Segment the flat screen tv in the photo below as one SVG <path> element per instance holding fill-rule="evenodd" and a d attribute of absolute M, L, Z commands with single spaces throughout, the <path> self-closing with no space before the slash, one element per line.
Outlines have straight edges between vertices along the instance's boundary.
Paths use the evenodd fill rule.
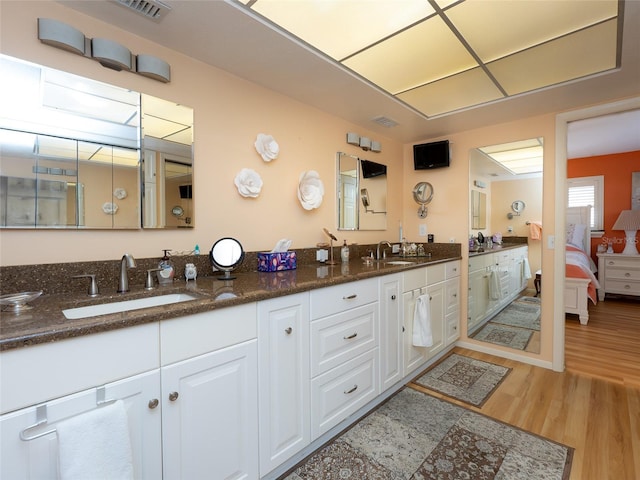
<path fill-rule="evenodd" d="M 180 198 L 185 199 L 191 199 L 192 197 L 192 185 L 180 185 L 179 188 L 180 194 Z"/>
<path fill-rule="evenodd" d="M 441 141 L 422 144 L 413 145 L 414 161 L 414 170 L 432 169 L 450 166 L 450 159 L 449 140 L 445 140 Z"/>
<path fill-rule="evenodd" d="M 367 160 L 360 160 L 363 178 L 369 178 L 386 175 L 387 169 L 386 165 Z"/>

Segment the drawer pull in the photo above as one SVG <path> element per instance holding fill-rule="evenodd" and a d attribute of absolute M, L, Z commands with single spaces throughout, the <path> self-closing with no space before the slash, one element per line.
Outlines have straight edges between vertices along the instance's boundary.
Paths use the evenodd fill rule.
<path fill-rule="evenodd" d="M 169 400 L 172 401 L 172 402 L 177 400 L 179 396 L 178 392 L 171 392 L 169 395 Z"/>
<path fill-rule="evenodd" d="M 631 286 L 627 284 L 624 288 L 626 289 L 630 289 L 631 287 Z"/>
<path fill-rule="evenodd" d="M 285 333 L 289 335 L 292 333 L 292 327 L 288 327 L 285 329 Z"/>
<path fill-rule="evenodd" d="M 343 339 L 347 340 L 355 338 L 357 336 L 357 332 L 354 333 L 348 336 L 343 337 Z"/>
<path fill-rule="evenodd" d="M 355 384 L 352 388 L 346 391 L 344 391 L 344 394 L 350 394 L 357 390 L 358 386 L 356 385 Z"/>
<path fill-rule="evenodd" d="M 608 265 L 615 265 L 615 262 L 614 261 L 610 261 L 609 260 Z"/>
<path fill-rule="evenodd" d="M 343 299 L 346 300 L 351 300 L 356 298 L 357 296 L 357 294 L 352 294 L 348 296 L 343 296 Z"/>
<path fill-rule="evenodd" d="M 391 298 L 391 300 L 396 300 L 396 295 L 392 295 Z"/>
<path fill-rule="evenodd" d="M 151 409 L 155 409 L 159 404 L 159 400 L 155 398 L 148 402 L 148 408 Z"/>
<path fill-rule="evenodd" d="M 626 272 L 625 275 L 625 277 L 629 277 L 632 275 L 628 272 Z"/>

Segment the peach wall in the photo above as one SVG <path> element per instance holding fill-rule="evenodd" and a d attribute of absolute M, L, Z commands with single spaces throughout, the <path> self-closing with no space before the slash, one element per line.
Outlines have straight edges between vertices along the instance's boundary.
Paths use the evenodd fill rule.
<path fill-rule="evenodd" d="M 598 244 L 606 244 L 611 241 L 615 253 L 619 253 L 624 249 L 625 241 L 625 235 L 623 231 L 611 230 L 621 211 L 631 209 L 631 182 L 632 172 L 640 172 L 640 151 L 633 151 L 624 153 L 573 159 L 569 159 L 567 163 L 567 178 L 604 175 L 604 234 L 602 238 L 592 238 L 592 258 L 597 262 L 596 252 Z M 640 241 L 640 235 L 636 238 Z"/>
<path fill-rule="evenodd" d="M 177 102 L 194 108 L 195 162 L 194 192 L 197 196 L 195 208 L 196 228 L 191 230 L 79 231 L 4 230 L 0 234 L 0 265 L 10 265 L 115 259 L 127 251 L 140 258 L 161 256 L 164 247 L 179 251 L 191 251 L 197 243 L 204 252 L 219 238 L 230 235 L 238 238 L 247 250 L 271 249 L 278 240 L 285 237 L 293 240 L 292 248 L 312 247 L 327 240 L 321 228 L 325 227 L 350 243 L 374 243 L 385 237 L 395 240 L 395 236 L 382 231 L 336 233 L 335 170 L 336 152 L 341 151 L 386 164 L 388 168 L 388 225 L 394 225 L 401 216 L 401 193 L 403 182 L 402 145 L 365 129 L 145 40 L 132 34 L 78 13 L 52 1 L 4 2 L 0 3 L 0 51 L 5 54 Z M 116 39 L 135 53 L 147 53 L 163 58 L 171 64 L 172 80 L 168 85 L 127 72 L 117 72 L 104 68 L 94 61 L 40 43 L 37 39 L 37 17 L 58 19 L 80 29 L 86 36 Z M 308 212 L 301 207 L 296 195 L 299 176 L 303 171 L 318 170 L 325 187 L 324 201 L 320 208 Z M 243 167 L 255 169 L 265 182 L 262 193 L 256 200 L 239 197 L 234 182 L 235 174 Z M 255 151 L 254 142 L 258 133 L 268 133 L 275 137 L 282 149 L 279 158 L 266 164 Z M 345 136 L 350 130 L 376 138 L 382 143 L 383 152 L 374 154 L 346 144 Z"/>

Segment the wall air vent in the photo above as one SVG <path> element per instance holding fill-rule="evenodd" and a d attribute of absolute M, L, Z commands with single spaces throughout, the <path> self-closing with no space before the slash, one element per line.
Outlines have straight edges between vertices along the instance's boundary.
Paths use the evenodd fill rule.
<path fill-rule="evenodd" d="M 399 123 L 394 120 L 384 116 L 380 116 L 372 119 L 372 121 L 373 121 L 385 127 L 389 128 L 397 126 L 398 124 Z"/>
<path fill-rule="evenodd" d="M 171 9 L 171 7 L 157 0 L 111 0 L 142 15 L 147 18 L 159 23 Z"/>

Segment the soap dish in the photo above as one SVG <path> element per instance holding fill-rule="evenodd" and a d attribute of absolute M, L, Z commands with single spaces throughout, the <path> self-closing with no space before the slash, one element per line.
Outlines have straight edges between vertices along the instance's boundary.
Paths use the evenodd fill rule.
<path fill-rule="evenodd" d="M 2 310 L 16 313 L 33 308 L 27 305 L 30 301 L 34 300 L 44 293 L 41 291 L 34 291 L 32 292 L 26 292 L 4 295 L 0 296 L 0 305 L 2 305 Z"/>

